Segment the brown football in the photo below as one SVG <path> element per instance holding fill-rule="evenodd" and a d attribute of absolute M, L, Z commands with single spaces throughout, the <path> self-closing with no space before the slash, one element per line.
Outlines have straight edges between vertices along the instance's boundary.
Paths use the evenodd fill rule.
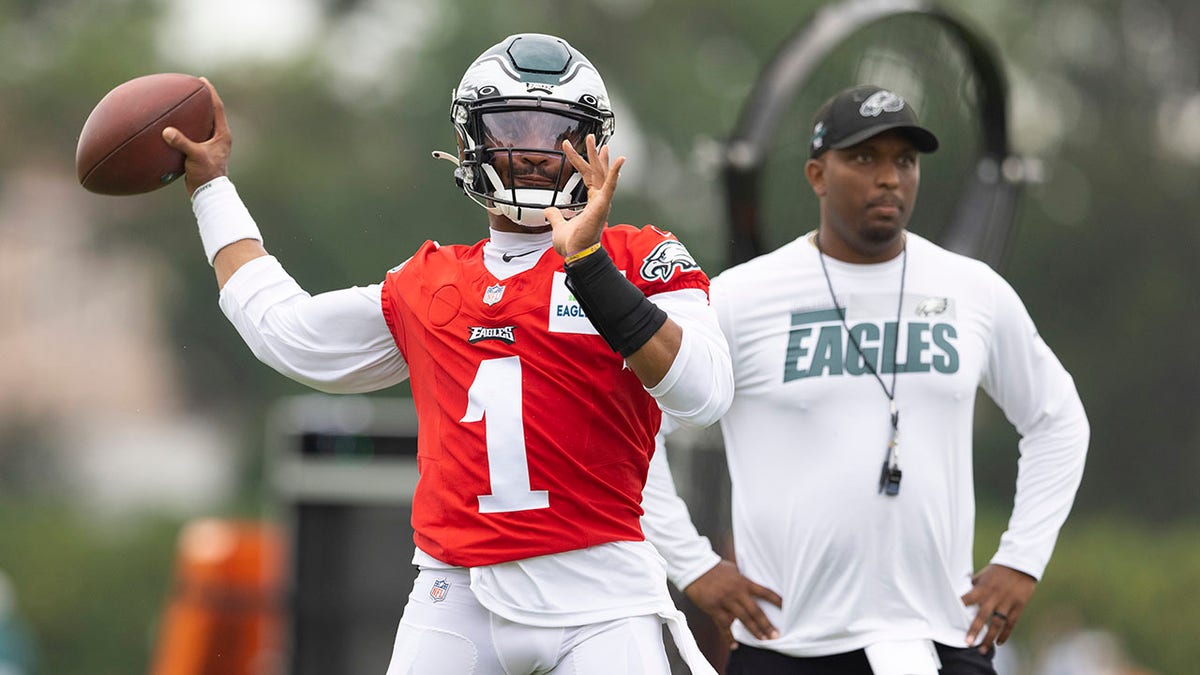
<path fill-rule="evenodd" d="M 201 141 L 212 138 L 214 113 L 210 91 L 200 79 L 190 75 L 174 73 L 159 73 L 136 78 L 119 85 L 100 100 L 85 122 L 79 137 L 76 156 L 77 175 L 82 186 L 91 192 L 110 195 L 130 195 L 148 192 L 167 185 L 182 175 L 184 168 L 184 155 L 167 145 L 160 135 L 167 126 L 176 127 L 192 140 Z"/>

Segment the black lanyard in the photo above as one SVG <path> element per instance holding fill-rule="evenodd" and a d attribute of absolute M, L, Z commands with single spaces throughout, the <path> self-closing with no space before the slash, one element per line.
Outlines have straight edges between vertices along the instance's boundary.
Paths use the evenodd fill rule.
<path fill-rule="evenodd" d="M 822 270 L 834 306 L 850 341 L 866 367 L 878 382 L 888 399 L 892 431 L 879 481 L 879 492 L 892 496 L 898 495 L 902 473 L 899 467 L 899 413 L 895 402 L 896 378 L 898 370 L 897 357 L 907 264 L 907 252 L 906 237 L 902 251 L 902 266 L 896 324 L 896 338 L 893 342 L 891 389 L 887 387 L 873 364 L 864 356 L 860 345 L 846 322 L 846 311 L 838 302 L 824 259 L 825 255 L 820 245 L 819 231 L 813 236 Z"/>

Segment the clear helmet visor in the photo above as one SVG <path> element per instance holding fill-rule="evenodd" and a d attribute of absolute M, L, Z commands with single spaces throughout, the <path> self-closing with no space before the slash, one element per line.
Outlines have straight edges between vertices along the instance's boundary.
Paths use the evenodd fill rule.
<path fill-rule="evenodd" d="M 576 172 L 562 151 L 562 142 L 567 141 L 582 155 L 586 155 L 585 144 L 586 134 L 595 133 L 594 122 L 566 115 L 550 109 L 532 108 L 526 109 L 487 111 L 479 115 L 479 132 L 484 148 L 484 162 L 494 169 L 501 183 L 490 186 L 495 190 L 531 189 L 555 192 L 567 189 L 568 181 Z"/>
<path fill-rule="evenodd" d="M 483 147 L 481 170 L 487 182 L 486 194 L 488 205 L 515 222 L 532 227 L 540 227 L 546 224 L 542 210 L 549 206 L 560 206 L 568 217 L 586 200 L 581 178 L 562 151 L 563 141 L 567 142 L 582 155 L 586 154 L 585 138 L 589 133 L 596 134 L 600 127 L 595 121 L 566 113 L 549 107 L 534 107 L 481 111 L 478 117 L 478 131 Z"/>
<path fill-rule="evenodd" d="M 530 227 L 546 226 L 543 209 L 557 205 L 568 218 L 586 205 L 587 195 L 582 180 L 562 149 L 565 140 L 581 155 L 586 156 L 586 137 L 592 133 L 602 145 L 611 133 L 611 114 L 587 105 L 551 100 L 540 97 L 497 97 L 468 102 L 456 102 L 451 114 L 457 125 L 461 146 L 463 188 L 467 195 L 490 211 Z"/>

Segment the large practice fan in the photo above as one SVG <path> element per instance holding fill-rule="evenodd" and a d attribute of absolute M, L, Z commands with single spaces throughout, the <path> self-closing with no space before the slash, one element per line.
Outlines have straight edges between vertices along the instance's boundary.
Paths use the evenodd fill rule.
<path fill-rule="evenodd" d="M 858 84 L 875 84 L 896 91 L 915 107 L 924 125 L 937 133 L 942 144 L 937 154 L 922 158 L 922 186 L 910 228 L 952 250 L 1001 266 L 1007 252 L 1018 196 L 1030 164 L 1009 155 L 1007 82 L 992 48 L 973 28 L 934 4 L 920 0 L 851 0 L 821 8 L 786 41 L 760 76 L 725 147 L 723 175 L 731 226 L 730 263 L 736 264 L 774 248 L 816 227 L 819 208 L 803 174 L 814 111 L 838 90 Z"/>

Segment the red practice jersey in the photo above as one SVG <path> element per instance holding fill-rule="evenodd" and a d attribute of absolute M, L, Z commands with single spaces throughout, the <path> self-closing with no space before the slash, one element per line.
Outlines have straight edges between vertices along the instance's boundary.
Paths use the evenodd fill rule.
<path fill-rule="evenodd" d="M 533 268 L 499 281 L 484 267 L 483 241 L 473 246 L 442 246 L 427 241 L 406 264 L 386 276 L 381 299 L 386 322 L 407 362 L 418 419 L 418 462 L 420 477 L 414 497 L 413 518 L 416 545 L 435 558 L 459 566 L 481 566 L 572 550 L 615 541 L 642 540 L 640 501 L 661 413 L 636 376 L 599 336 L 566 286 L 562 257 L 549 248 Z M 654 228 L 622 225 L 605 229 L 601 242 L 620 271 L 647 295 L 689 288 L 708 290 L 708 279 L 673 235 Z"/>

